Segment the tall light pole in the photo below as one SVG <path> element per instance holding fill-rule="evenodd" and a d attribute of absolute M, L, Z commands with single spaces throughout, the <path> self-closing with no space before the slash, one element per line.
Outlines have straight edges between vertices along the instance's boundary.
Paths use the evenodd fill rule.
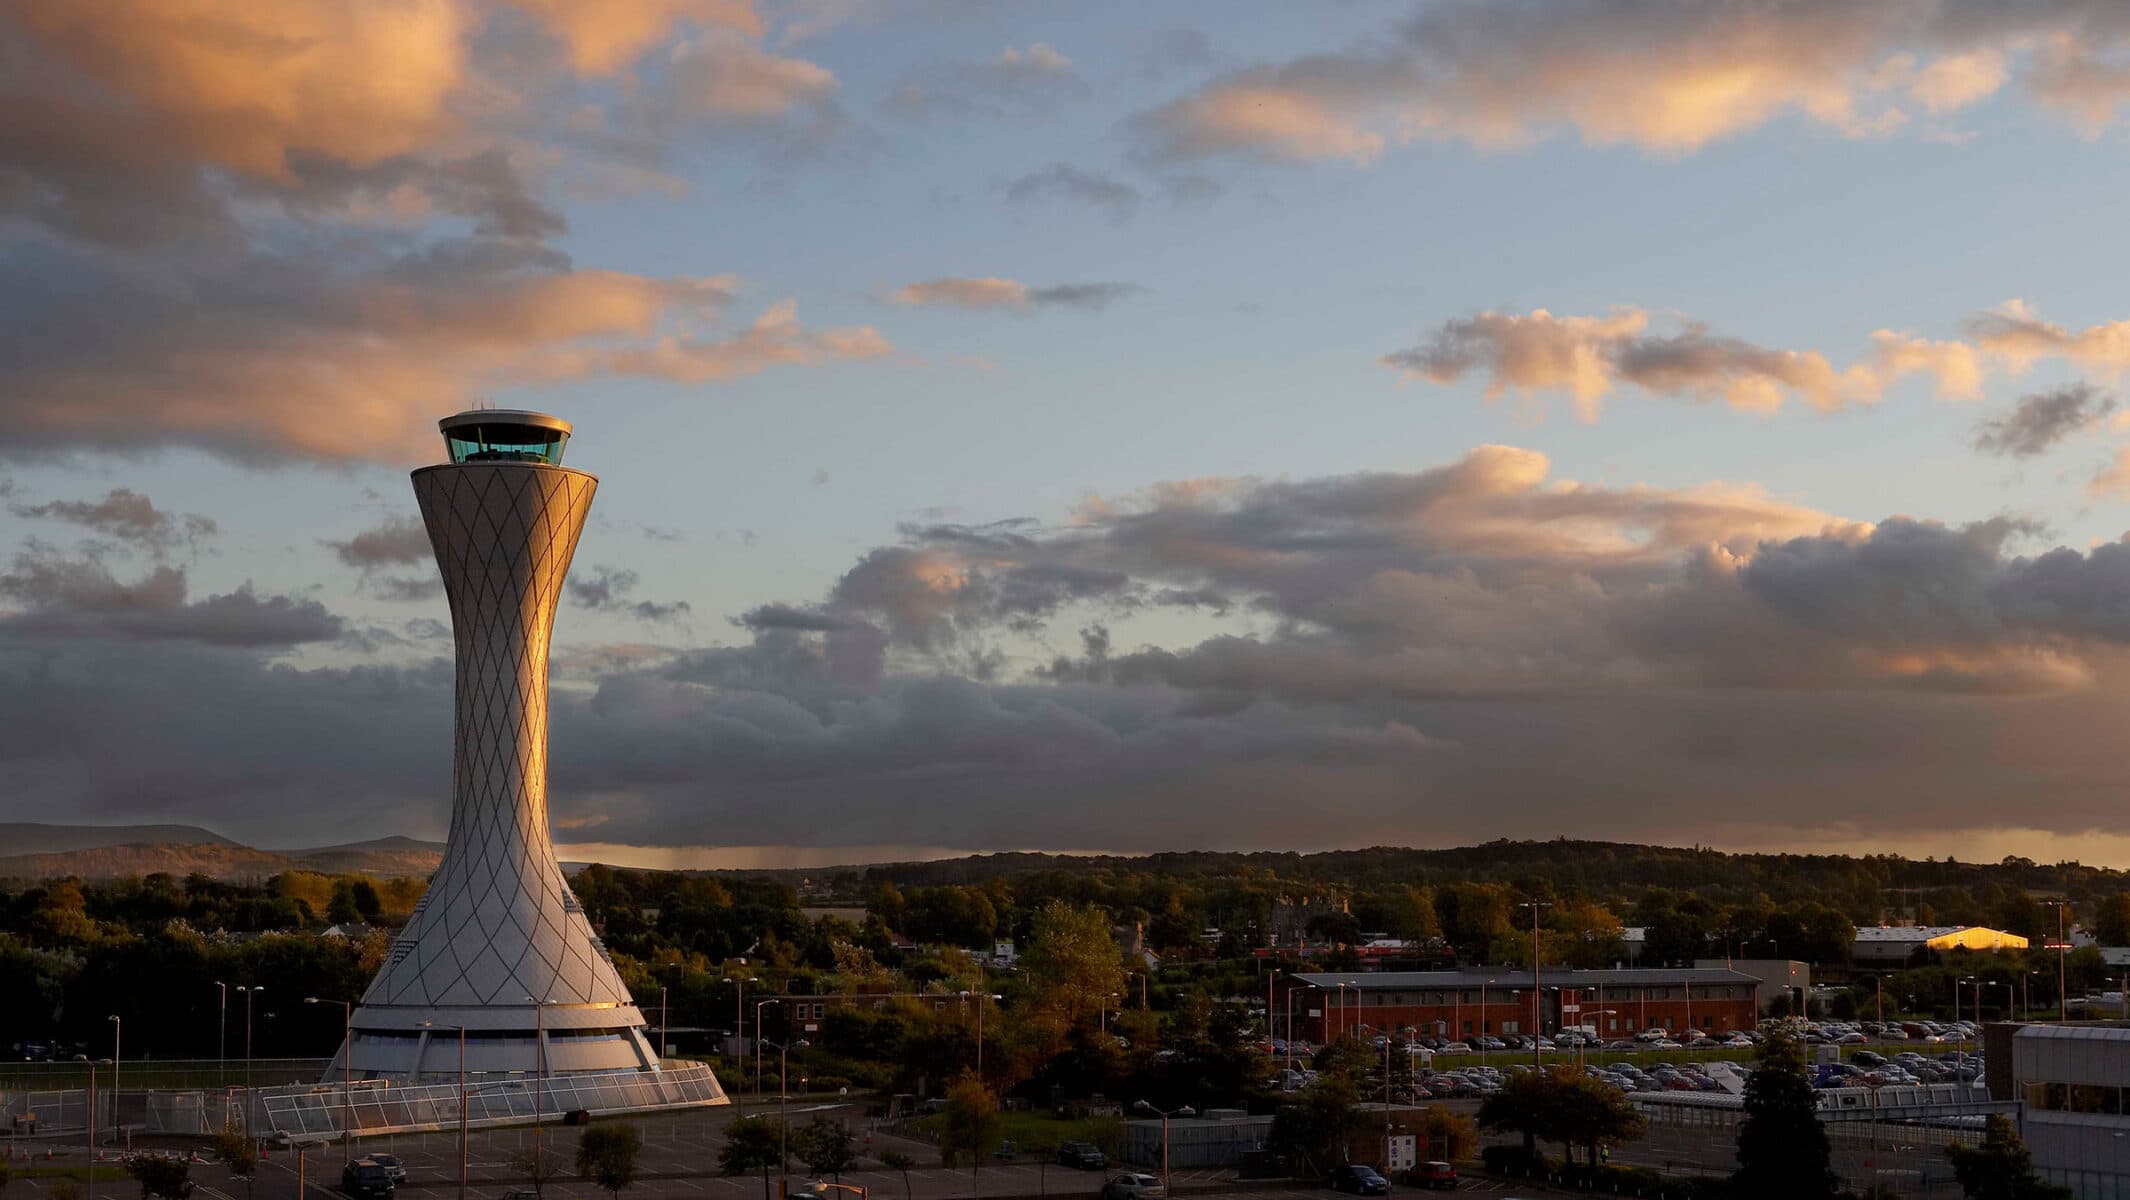
<path fill-rule="evenodd" d="M 1169 1122 L 1172 1117 L 1190 1118 L 1196 1115 L 1195 1110 L 1187 1105 L 1172 1111 L 1158 1109 L 1145 1100 L 1139 1100 L 1133 1106 L 1135 1111 L 1156 1113 L 1162 1121 L 1162 1154 L 1161 1159 L 1164 1197 L 1170 1193 L 1169 1146 Z"/>
<path fill-rule="evenodd" d="M 744 1062 L 745 1019 L 744 991 L 747 983 L 759 982 L 759 977 L 733 977 L 736 988 L 735 1036 L 740 1039 L 740 1044 L 735 1047 L 736 1053 Z"/>
<path fill-rule="evenodd" d="M 668 1045 L 667 1030 L 669 1022 L 668 995 L 668 985 L 660 984 L 660 1008 L 661 1018 L 659 1047 L 660 1057 L 662 1061 L 668 1056 Z"/>
<path fill-rule="evenodd" d="M 1533 1042 L 1534 1066 L 1543 1068 L 1543 1053 L 1538 1040 L 1543 1034 L 1541 975 L 1540 915 L 1543 907 L 1552 907 L 1549 902 L 1534 900 L 1520 905 L 1531 909 L 1533 958 L 1532 970 L 1533 988 L 1532 1010 L 1533 1014 Z"/>
<path fill-rule="evenodd" d="M 465 1200 L 468 1184 L 468 1101 L 465 1052 L 466 1048 L 466 1028 L 462 1025 L 446 1025 L 441 1027 L 455 1029 L 458 1035 L 458 1087 L 459 1163 L 458 1192 L 459 1200 Z M 434 1021 L 423 1021 L 423 1026 L 429 1028 L 437 1027 Z"/>
<path fill-rule="evenodd" d="M 546 1061 L 544 1027 L 544 1010 L 552 1002 L 544 999 L 536 1000 L 529 996 L 525 999 L 536 1007 L 536 1085 L 534 1095 L 533 1129 L 534 1135 L 534 1189 L 536 1196 L 544 1195 L 544 1139 L 541 1124 L 542 1119 Z"/>
<path fill-rule="evenodd" d="M 315 995 L 304 999 L 305 1005 L 328 1004 L 339 1004 L 343 1009 L 344 1022 L 342 1050 L 343 1068 L 343 1104 L 344 1162 L 352 1162 L 352 1050 L 351 1021 L 353 1002 L 341 1000 L 323 1000 Z"/>
<path fill-rule="evenodd" d="M 218 1040 L 218 1062 L 217 1083 L 218 1087 L 226 1086 L 227 983 L 221 981 L 214 981 L 219 993 Z"/>
<path fill-rule="evenodd" d="M 2065 924 L 2066 920 L 2065 913 L 2069 903 L 2067 898 L 2043 900 L 2043 904 L 2055 907 L 2058 913 L 2059 929 L 2056 945 L 2059 961 L 2059 1022 L 2068 1022 L 2067 957 L 2068 945 Z"/>
<path fill-rule="evenodd" d="M 253 998 L 264 991 L 263 987 L 255 985 L 239 985 L 237 989 L 245 998 L 245 1015 L 246 1025 L 244 1046 L 245 1052 L 246 1127 L 249 1131 L 249 1114 L 251 1102 L 250 1092 L 252 1083 L 253 1031 Z"/>
<path fill-rule="evenodd" d="M 761 1011 L 765 1006 L 782 1004 L 779 998 L 771 998 L 755 1003 L 755 1039 L 756 1047 L 755 1062 L 756 1068 L 755 1079 L 758 1105 L 763 1098 L 763 1086 L 761 1052 L 763 1043 Z"/>
<path fill-rule="evenodd" d="M 120 1053 L 122 1022 L 120 1015 L 115 1014 L 108 1016 L 113 1032 L 113 1045 L 111 1097 L 113 1121 L 114 1143 L 118 1142 L 122 1136 L 122 1121 L 119 1110 L 121 1057 Z"/>
<path fill-rule="evenodd" d="M 977 1076 L 980 1081 L 983 1076 L 984 1024 L 984 1012 L 989 1002 L 1003 999 L 1002 994 L 976 993 L 963 992 L 961 994 L 974 1000 L 976 1004 L 976 1033 L 975 1066 Z"/>

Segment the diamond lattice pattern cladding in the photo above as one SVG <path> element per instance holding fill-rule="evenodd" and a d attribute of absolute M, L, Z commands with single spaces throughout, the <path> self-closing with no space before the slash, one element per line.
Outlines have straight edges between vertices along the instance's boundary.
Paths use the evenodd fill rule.
<path fill-rule="evenodd" d="M 445 856 L 413 918 L 363 998 L 363 1005 L 514 1006 L 529 997 L 561 1003 L 630 1003 L 629 995 L 565 881 L 551 845 L 546 803 L 548 660 L 552 624 L 561 589 L 597 485 L 593 476 L 567 469 L 507 463 L 459 465 L 416 472 L 413 484 L 445 582 L 454 626 L 457 677 L 453 815 Z"/>

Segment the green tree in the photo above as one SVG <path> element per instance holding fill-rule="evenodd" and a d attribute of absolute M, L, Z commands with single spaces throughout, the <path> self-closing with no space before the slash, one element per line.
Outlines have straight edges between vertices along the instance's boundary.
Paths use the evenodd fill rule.
<path fill-rule="evenodd" d="M 1956 1178 L 1968 1200 L 2071 1200 L 2071 1189 L 2042 1181 L 2033 1171 L 2030 1155 L 2011 1120 L 1995 1113 L 1987 1118 L 1982 1142 L 1973 1148 L 1957 1140 L 1946 1149 Z"/>
<path fill-rule="evenodd" d="M 816 1175 L 830 1175 L 840 1182 L 841 1173 L 854 1167 L 858 1160 L 855 1141 L 850 1131 L 842 1122 L 820 1114 L 791 1135 L 792 1152 Z"/>
<path fill-rule="evenodd" d="M 1485 1098 L 1476 1114 L 1476 1122 L 1480 1128 L 1496 1133 L 1511 1133 L 1521 1135 L 1526 1159 L 1536 1159 L 1538 1138 L 1549 1131 L 1550 1115 L 1546 1109 L 1541 1077 L 1537 1073 L 1521 1072 L 1511 1076 L 1502 1087 Z"/>
<path fill-rule="evenodd" d="M 1586 1149 L 1589 1165 L 1598 1166 L 1600 1147 L 1639 1138 L 1647 1126 L 1637 1107 L 1615 1088 L 1564 1067 L 1549 1073 L 1546 1084 L 1551 1110 L 1551 1136 L 1570 1148 L 1580 1145 Z"/>
<path fill-rule="evenodd" d="M 1028 946 L 1019 961 L 1031 997 L 1025 1006 L 1024 1021 L 1033 1026 L 1046 1026 L 1053 1039 L 1061 1039 L 1073 1024 L 1097 1013 L 1124 984 L 1124 962 L 1107 916 L 1100 910 L 1052 899 L 1034 914 Z"/>
<path fill-rule="evenodd" d="M 783 1131 L 779 1123 L 770 1117 L 758 1115 L 738 1118 L 727 1127 L 725 1144 L 720 1148 L 718 1159 L 721 1175 L 736 1176 L 759 1169 L 762 1175 L 764 1196 L 767 1200 L 770 1194 L 769 1175 L 770 1168 L 783 1166 Z"/>
<path fill-rule="evenodd" d="M 184 1200 L 192 1195 L 195 1186 L 189 1177 L 190 1165 L 186 1160 L 155 1155 L 142 1154 L 129 1157 L 125 1162 L 125 1171 L 140 1184 L 143 1200 Z"/>
<path fill-rule="evenodd" d="M 2096 905 L 2093 920 L 2094 935 L 2100 944 L 2112 947 L 2130 945 L 2130 892 L 2116 892 L 2101 899 Z"/>
<path fill-rule="evenodd" d="M 215 1148 L 217 1155 L 228 1167 L 232 1175 L 243 1180 L 249 1193 L 255 1181 L 258 1162 L 256 1143 L 235 1123 L 225 1125 L 215 1138 Z"/>
<path fill-rule="evenodd" d="M 575 1161 L 577 1173 L 618 1197 L 619 1192 L 634 1183 L 642 1144 L 641 1134 L 636 1125 L 625 1122 L 596 1124 L 586 1129 L 579 1139 Z"/>
<path fill-rule="evenodd" d="M 52 1200 L 82 1200 L 83 1190 L 82 1185 L 71 1178 L 62 1177 L 53 1181 L 50 1190 Z"/>
<path fill-rule="evenodd" d="M 350 897 L 354 907 L 364 921 L 374 921 L 380 916 L 383 906 L 381 898 L 375 884 L 369 878 L 358 878 L 350 884 Z"/>
<path fill-rule="evenodd" d="M 1734 1194 L 1742 1200 L 1829 1200 L 1838 1194 L 1838 1179 L 1831 1167 L 1826 1131 L 1816 1115 L 1818 1097 L 1811 1085 L 1802 1038 L 1795 1024 L 1784 1022 L 1771 1025 L 1758 1053 L 1758 1067 L 1747 1082 L 1743 1104 L 1744 1118 L 1738 1134 L 1737 1158 L 1740 1165 L 1732 1178 Z"/>
<path fill-rule="evenodd" d="M 911 1200 L 912 1192 L 909 1173 L 916 1164 L 914 1157 L 900 1151 L 886 1150 L 876 1156 L 884 1169 L 895 1171 L 902 1175 L 905 1185 L 905 1200 Z"/>
<path fill-rule="evenodd" d="M 1472 1117 L 1440 1105 L 1429 1105 L 1422 1113 L 1418 1132 L 1422 1142 L 1422 1158 L 1455 1162 L 1470 1159 L 1477 1154 L 1478 1132 Z"/>
<path fill-rule="evenodd" d="M 1327 1073 L 1297 1093 L 1276 1111 L 1268 1137 L 1271 1148 L 1299 1156 L 1309 1166 L 1326 1169 L 1347 1158 L 1350 1139 L 1364 1123 L 1353 1078 L 1341 1073 Z"/>
<path fill-rule="evenodd" d="M 949 1089 L 939 1133 L 939 1142 L 943 1166 L 954 1167 L 966 1157 L 974 1170 L 998 1142 L 1000 1126 L 996 1096 L 977 1078 L 965 1075 Z"/>

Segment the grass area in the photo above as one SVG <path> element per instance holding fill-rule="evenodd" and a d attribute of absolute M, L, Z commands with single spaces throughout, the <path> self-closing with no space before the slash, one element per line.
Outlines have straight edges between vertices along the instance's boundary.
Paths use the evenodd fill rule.
<path fill-rule="evenodd" d="M 122 1165 L 100 1164 L 92 1167 L 85 1165 L 18 1165 L 13 1168 L 13 1177 L 17 1179 L 70 1179 L 80 1182 L 87 1182 L 93 1169 L 95 1181 L 122 1181 L 129 1178 Z"/>
<path fill-rule="evenodd" d="M 999 1114 L 1000 1138 L 1013 1143 L 1024 1158 L 1038 1148 L 1053 1149 L 1063 1141 L 1084 1141 L 1094 1144 L 1113 1157 L 1122 1141 L 1123 1120 L 1116 1117 L 1095 1117 L 1060 1119 L 1042 1113 L 1026 1112 L 1003 1112 Z M 933 1114 L 912 1120 L 909 1124 L 910 1131 L 935 1139 L 944 1120 L 944 1114 Z"/>

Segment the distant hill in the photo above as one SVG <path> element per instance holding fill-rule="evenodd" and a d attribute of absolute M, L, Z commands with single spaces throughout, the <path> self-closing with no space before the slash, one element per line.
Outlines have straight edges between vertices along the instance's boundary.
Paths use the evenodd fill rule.
<path fill-rule="evenodd" d="M 443 845 L 400 836 L 332 846 L 275 850 L 250 847 L 198 827 L 167 825 L 89 827 L 13 823 L 0 825 L 0 878 L 37 879 L 72 875 L 92 880 L 161 872 L 177 875 L 197 873 L 220 878 L 256 878 L 293 870 L 385 876 L 427 876 L 440 862 Z"/>
<path fill-rule="evenodd" d="M 10 856 L 63 853 L 125 845 L 153 845 L 157 844 L 238 846 L 235 842 L 203 828 L 187 825 L 127 825 L 109 826 L 63 825 L 21 822 L 0 824 L 0 852 Z"/>

